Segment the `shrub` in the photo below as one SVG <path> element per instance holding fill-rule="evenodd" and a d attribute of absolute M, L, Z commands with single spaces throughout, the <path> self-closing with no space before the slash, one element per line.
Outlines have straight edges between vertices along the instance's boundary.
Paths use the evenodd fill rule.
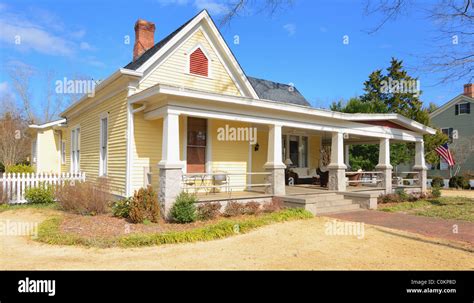
<path fill-rule="evenodd" d="M 443 178 L 439 176 L 436 176 L 432 178 L 431 185 L 433 187 L 437 187 L 441 188 L 444 187 L 444 180 Z"/>
<path fill-rule="evenodd" d="M 436 186 L 434 186 L 433 188 L 432 186 L 431 195 L 435 198 L 437 198 L 441 196 L 441 192 L 440 187 Z"/>
<path fill-rule="evenodd" d="M 129 217 L 132 223 L 142 223 L 146 220 L 150 221 L 155 223 L 159 221 L 160 215 L 160 210 L 156 193 L 150 185 L 146 188 L 142 188 L 135 192 L 130 204 Z"/>
<path fill-rule="evenodd" d="M 5 172 L 5 168 L 4 164 L 0 162 L 0 173 L 1 173 Z"/>
<path fill-rule="evenodd" d="M 248 203 L 244 204 L 243 210 L 243 214 L 250 215 L 252 215 L 259 214 L 261 211 L 260 203 L 256 202 L 246 202 Z"/>
<path fill-rule="evenodd" d="M 400 202 L 407 201 L 410 197 L 405 191 L 402 187 L 401 189 L 397 189 L 395 193 L 399 196 L 399 200 Z"/>
<path fill-rule="evenodd" d="M 15 165 L 7 166 L 5 170 L 6 173 L 34 173 L 35 171 L 35 170 L 32 166 L 24 164 L 19 164 Z"/>
<path fill-rule="evenodd" d="M 185 192 L 181 192 L 178 196 L 170 212 L 171 217 L 174 222 L 181 223 L 188 223 L 196 221 L 196 208 L 195 204 L 197 200 L 196 196 Z"/>
<path fill-rule="evenodd" d="M 231 202 L 228 202 L 224 210 L 224 211 L 223 215 L 226 217 L 232 217 L 242 215 L 244 212 L 244 204 L 239 203 L 234 201 L 229 201 Z"/>
<path fill-rule="evenodd" d="M 263 212 L 265 213 L 269 213 L 279 211 L 283 209 L 284 209 L 284 202 L 281 198 L 273 197 L 270 203 L 267 203 L 263 204 L 262 209 Z"/>
<path fill-rule="evenodd" d="M 398 194 L 394 193 L 393 194 L 389 194 L 381 195 L 378 197 L 378 203 L 394 203 L 401 202 L 400 197 Z"/>
<path fill-rule="evenodd" d="M 449 183 L 449 187 L 459 189 L 459 188 L 464 189 L 469 189 L 470 187 L 469 180 L 466 178 L 462 176 L 454 176 L 450 178 Z"/>
<path fill-rule="evenodd" d="M 123 199 L 121 199 L 112 203 L 111 210 L 112 208 L 112 213 L 114 217 L 125 218 L 129 218 L 129 214 L 131 206 L 131 197 Z"/>
<path fill-rule="evenodd" d="M 200 220 L 211 220 L 217 218 L 221 213 L 220 214 L 221 204 L 219 203 L 206 203 L 199 205 L 197 208 L 197 218 Z"/>
<path fill-rule="evenodd" d="M 52 187 L 52 186 L 41 184 L 37 187 L 31 187 L 26 189 L 25 192 L 25 199 L 26 199 L 28 203 L 38 204 L 39 203 L 53 203 L 54 201 L 54 191 Z"/>
<path fill-rule="evenodd" d="M 99 179 L 94 183 L 89 181 L 83 182 L 68 182 L 57 188 L 55 195 L 61 209 L 74 213 L 85 215 L 95 215 L 107 212 L 109 203 L 113 199 L 109 191 L 108 181 L 104 179 Z"/>

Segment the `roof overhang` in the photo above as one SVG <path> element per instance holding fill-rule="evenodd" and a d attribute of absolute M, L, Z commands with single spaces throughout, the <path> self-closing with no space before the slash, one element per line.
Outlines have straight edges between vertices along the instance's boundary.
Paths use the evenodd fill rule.
<path fill-rule="evenodd" d="M 406 128 L 411 131 L 421 134 L 435 134 L 436 130 L 432 128 L 398 114 L 356 114 L 336 112 L 328 110 L 314 108 L 306 106 L 284 103 L 262 99 L 257 99 L 212 93 L 195 90 L 187 89 L 181 87 L 159 84 L 137 93 L 128 97 L 131 104 L 138 103 L 146 103 L 155 99 L 160 96 L 181 97 L 186 97 L 203 100 L 227 103 L 245 106 L 252 106 L 265 109 L 281 111 L 326 118 L 330 118 L 354 122 L 361 121 L 362 124 L 365 121 L 390 121 Z"/>
<path fill-rule="evenodd" d="M 103 89 L 108 85 L 123 76 L 129 78 L 138 79 L 142 77 L 143 73 L 136 71 L 123 68 L 120 68 L 112 74 L 107 78 L 99 83 L 95 88 L 95 94 Z M 66 117 L 67 115 L 81 104 L 92 97 L 86 94 L 77 101 L 70 106 L 59 115 L 62 117 Z"/>
<path fill-rule="evenodd" d="M 58 127 L 62 126 L 66 123 L 66 119 L 61 119 L 53 121 L 38 125 L 36 124 L 29 125 L 29 128 L 34 129 L 44 129 L 52 127 Z"/>

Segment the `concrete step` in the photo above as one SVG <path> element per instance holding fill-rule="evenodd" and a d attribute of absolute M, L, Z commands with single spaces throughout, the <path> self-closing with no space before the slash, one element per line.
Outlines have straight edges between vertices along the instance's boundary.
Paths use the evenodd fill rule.
<path fill-rule="evenodd" d="M 361 208 L 360 207 L 359 204 L 350 204 L 346 205 L 341 205 L 326 207 L 316 208 L 316 215 L 326 214 L 343 212 L 356 210 Z"/>
<path fill-rule="evenodd" d="M 317 208 L 321 208 L 335 206 L 345 205 L 349 205 L 353 203 L 352 200 L 338 197 L 333 200 L 327 201 L 318 201 L 314 203 L 316 207 Z"/>

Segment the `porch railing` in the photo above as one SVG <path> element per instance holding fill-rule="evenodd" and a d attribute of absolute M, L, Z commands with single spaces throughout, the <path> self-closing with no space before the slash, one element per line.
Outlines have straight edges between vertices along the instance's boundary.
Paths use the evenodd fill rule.
<path fill-rule="evenodd" d="M 84 172 L 75 174 L 69 173 L 54 174 L 50 173 L 41 173 L 37 174 L 33 173 L 5 173 L 0 178 L 0 199 L 3 199 L 12 204 L 17 203 L 23 203 L 27 202 L 25 198 L 25 193 L 28 188 L 43 186 L 54 186 L 61 185 L 68 181 L 85 181 L 86 176 Z"/>
<path fill-rule="evenodd" d="M 419 172 L 415 171 L 410 171 L 406 172 L 393 172 L 393 183 L 398 186 L 412 186 L 419 185 L 420 181 L 419 176 Z"/>
<path fill-rule="evenodd" d="M 230 198 L 234 188 L 242 188 L 248 190 L 257 187 L 263 187 L 266 191 L 271 185 L 271 183 L 267 182 L 267 178 L 271 173 L 266 172 L 234 173 L 217 172 L 213 173 L 193 173 L 183 174 L 182 179 L 182 189 L 186 192 L 211 194 L 214 193 L 223 192 L 228 193 Z M 248 182 L 248 176 L 263 176 L 265 181 L 262 183 L 256 183 Z M 243 176 L 245 180 L 241 180 Z"/>
<path fill-rule="evenodd" d="M 383 180 L 381 176 L 384 173 L 380 171 L 362 171 L 360 172 L 346 172 L 346 179 L 347 185 L 355 185 L 353 186 L 368 185 L 379 186 L 382 182 Z"/>

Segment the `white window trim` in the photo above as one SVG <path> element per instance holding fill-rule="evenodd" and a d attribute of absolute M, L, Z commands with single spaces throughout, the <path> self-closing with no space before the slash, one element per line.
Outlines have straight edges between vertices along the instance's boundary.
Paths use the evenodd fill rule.
<path fill-rule="evenodd" d="M 185 53 L 186 55 L 186 60 L 185 69 L 184 73 L 188 75 L 202 78 L 207 79 L 213 79 L 211 64 L 212 64 L 212 60 L 208 52 L 204 46 L 200 43 L 199 43 Z M 190 70 L 190 57 L 192 53 L 194 53 L 197 49 L 201 49 L 208 61 L 208 71 L 207 76 L 200 75 L 191 73 Z"/>
<path fill-rule="evenodd" d="M 290 136 L 298 137 L 298 168 L 309 168 L 310 157 L 309 148 L 309 144 L 310 146 L 309 140 L 310 136 L 305 134 L 301 134 L 283 133 L 281 137 L 286 136 L 287 149 L 287 153 L 288 159 L 290 156 Z M 300 150 L 301 145 L 303 140 L 302 139 L 303 137 L 307 137 L 307 142 L 308 148 L 306 156 L 306 162 L 307 166 L 306 167 L 302 167 L 302 150 Z M 283 161 L 287 160 L 285 158 Z"/>
<path fill-rule="evenodd" d="M 109 117 L 108 113 L 102 113 L 99 118 L 100 127 L 99 144 L 99 177 L 103 177 L 107 176 L 108 172 L 108 157 L 109 151 L 108 153 L 109 142 L 108 137 L 109 139 Z M 103 124 L 102 122 L 105 118 L 107 122 L 107 138 L 106 143 L 105 160 L 104 159 L 103 161 L 103 151 L 102 146 L 104 142 L 102 141 L 103 137 Z M 105 165 L 104 164 L 104 160 L 105 161 Z"/>
<path fill-rule="evenodd" d="M 461 113 L 461 105 L 464 105 L 470 103 L 468 102 L 462 102 L 457 104 L 458 106 L 458 115 L 468 115 L 471 113 Z"/>
<path fill-rule="evenodd" d="M 66 155 L 67 157 L 66 150 L 66 141 L 61 139 L 61 164 L 64 165 L 66 164 Z"/>
<path fill-rule="evenodd" d="M 79 173 L 80 171 L 80 162 L 81 154 L 79 154 L 76 165 L 74 165 L 76 157 L 73 157 L 73 152 L 77 151 L 77 150 L 81 151 L 80 144 L 81 127 L 78 125 L 71 129 L 70 134 L 71 141 L 70 144 L 70 172 L 73 173 Z M 76 146 L 74 146 L 74 141 L 77 137 Z M 79 131 L 79 135 L 77 135 L 77 131 Z M 73 137 L 73 133 L 74 131 L 74 135 Z M 76 147 L 76 149 L 73 148 Z"/>

